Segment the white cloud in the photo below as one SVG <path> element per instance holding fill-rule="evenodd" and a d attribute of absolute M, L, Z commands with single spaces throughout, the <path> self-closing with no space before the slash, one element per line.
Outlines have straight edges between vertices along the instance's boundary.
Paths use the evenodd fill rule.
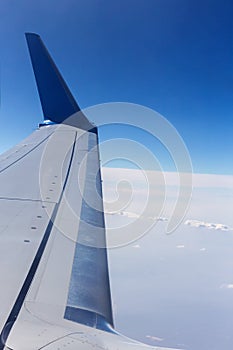
<path fill-rule="evenodd" d="M 185 246 L 183 245 L 177 245 L 176 248 L 181 249 L 185 248 Z"/>
<path fill-rule="evenodd" d="M 135 213 L 124 211 L 109 212 L 105 211 L 105 214 L 112 215 L 118 215 L 127 217 L 132 218 L 139 218 L 140 216 L 140 215 Z"/>
<path fill-rule="evenodd" d="M 222 289 L 233 289 L 233 284 L 231 283 L 227 284 L 223 284 L 219 287 Z"/>
<path fill-rule="evenodd" d="M 136 244 L 131 247 L 133 248 L 137 248 L 135 249 L 141 248 L 139 244 Z"/>
<path fill-rule="evenodd" d="M 228 188 L 233 189 L 233 175 L 226 175 L 204 174 L 192 174 L 193 183 L 193 187 L 198 188 Z M 103 167 L 102 172 L 104 176 L 104 181 L 111 181 L 118 180 L 119 176 L 127 179 L 131 179 L 131 181 L 133 177 L 136 181 L 142 181 L 142 171 L 135 169 L 111 168 Z M 164 170 L 163 175 L 167 186 L 174 186 L 179 185 L 179 175 L 174 172 L 165 172 Z M 156 182 L 156 174 L 160 175 L 160 172 L 148 170 L 144 173 L 153 174 Z M 183 175 L 185 181 L 185 174 L 181 174 Z M 187 182 L 189 178 L 187 174 Z"/>
<path fill-rule="evenodd" d="M 160 342 L 164 340 L 164 339 L 159 337 L 148 335 L 146 335 L 146 338 L 148 338 L 153 341 L 159 341 Z"/>
<path fill-rule="evenodd" d="M 201 228 L 201 227 L 204 228 L 215 230 L 225 231 L 229 231 L 233 230 L 233 228 L 232 228 L 227 225 L 220 223 L 210 223 L 202 221 L 196 220 L 186 220 L 184 224 L 192 227 Z"/>
<path fill-rule="evenodd" d="M 161 222 L 165 221 L 168 221 L 168 218 L 164 217 L 156 217 L 151 219 L 154 219 L 152 220 L 159 221 L 163 221 Z"/>
<path fill-rule="evenodd" d="M 125 211 L 115 211 L 113 212 L 109 211 L 105 211 L 105 214 L 110 215 L 117 215 L 126 217 L 131 218 L 137 218 L 148 219 L 154 221 L 159 221 L 163 222 L 168 221 L 168 218 L 164 217 L 153 217 L 151 216 L 147 217 L 137 213 Z"/>
<path fill-rule="evenodd" d="M 206 248 L 202 247 L 204 248 L 200 248 L 200 251 L 206 251 Z"/>

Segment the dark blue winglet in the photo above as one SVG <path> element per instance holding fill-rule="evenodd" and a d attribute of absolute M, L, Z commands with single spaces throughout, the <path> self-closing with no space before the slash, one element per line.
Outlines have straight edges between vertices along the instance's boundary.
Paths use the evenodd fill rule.
<path fill-rule="evenodd" d="M 48 51 L 42 41 L 39 35 L 32 33 L 27 33 L 25 34 L 29 50 L 33 68 L 36 80 L 37 86 L 45 120 L 49 120 L 55 123 L 63 123 L 68 118 L 78 112 L 80 112 L 76 118 L 71 118 L 68 123 L 84 129 L 92 131 L 94 125 L 90 123 L 81 111 L 77 103 L 71 93 L 66 83 L 62 77 Z"/>

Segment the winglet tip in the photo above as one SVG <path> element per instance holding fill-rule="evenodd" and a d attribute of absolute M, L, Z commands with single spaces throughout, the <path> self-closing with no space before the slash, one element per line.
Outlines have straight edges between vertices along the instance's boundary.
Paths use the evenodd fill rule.
<path fill-rule="evenodd" d="M 40 38 L 40 35 L 36 33 L 32 32 L 25 32 L 25 35 L 26 39 L 32 37 L 36 38 Z"/>
<path fill-rule="evenodd" d="M 25 33 L 26 36 L 31 35 L 38 36 L 40 35 L 34 32 L 25 32 Z"/>
<path fill-rule="evenodd" d="M 80 108 L 77 103 L 57 68 L 49 53 L 39 35 L 35 33 L 25 33 L 27 43 L 30 55 L 41 103 L 44 116 L 44 120 L 49 119 L 51 122 L 60 123 L 64 122 L 73 115 L 80 111 Z M 86 130 L 93 129 L 92 132 L 96 132 L 93 126 L 82 112 L 80 114 L 77 122 L 74 118 L 69 119 L 69 122 L 74 121 L 74 124 L 80 128 Z"/>

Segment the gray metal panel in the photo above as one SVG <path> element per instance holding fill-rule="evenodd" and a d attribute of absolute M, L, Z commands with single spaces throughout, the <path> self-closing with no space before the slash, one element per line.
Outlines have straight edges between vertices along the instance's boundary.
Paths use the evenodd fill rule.
<path fill-rule="evenodd" d="M 53 188 L 53 192 L 54 199 L 45 200 L 42 198 L 48 194 L 55 176 L 58 182 L 64 183 L 62 176 L 57 176 L 57 168 L 63 168 L 67 173 L 69 164 L 62 159 L 60 155 L 64 153 L 64 145 L 67 148 L 65 153 L 69 159 L 70 147 L 74 141 L 75 132 L 65 131 L 55 133 L 56 127 L 51 125 L 46 131 L 42 129 L 31 135 L 27 140 L 28 147 L 22 150 L 19 146 L 14 149 L 21 149 L 20 153 L 13 150 L 9 152 L 7 157 L 3 156 L 0 165 L 0 252 L 1 259 L 0 270 L 1 287 L 0 294 L 1 305 L 0 322 L 1 337 L 5 334 L 5 325 L 9 328 L 7 321 L 13 310 L 17 310 L 21 307 L 24 296 L 21 289 L 26 285 L 25 292 L 31 283 L 27 282 L 28 274 L 31 274 L 30 278 L 34 278 L 30 271 L 31 271 L 35 258 L 49 226 L 51 226 L 51 215 L 56 207 L 57 198 L 62 190 L 61 186 L 55 184 Z M 53 155 L 53 160 L 48 165 L 47 171 L 40 173 L 40 163 L 52 134 L 56 140 L 57 148 L 57 153 Z M 41 193 L 41 180 L 43 184 L 43 178 L 47 184 Z M 2 346 L 0 343 L 0 350 Z M 13 313 L 12 317 L 15 318 Z"/>
<path fill-rule="evenodd" d="M 40 158 L 49 136 L 53 133 L 54 128 L 35 131 L 31 136 L 15 147 L 1 156 L 0 163 L 0 255 L 1 259 L 0 270 L 1 287 L 0 292 L 1 307 L 0 318 L 0 329 L 2 329 L 26 276 L 39 244 L 49 220 L 46 210 L 51 211 L 55 205 L 51 202 L 43 202 L 39 196 L 38 166 Z M 35 160 L 31 163 L 32 158 Z M 27 167 L 30 163 L 30 168 Z"/>
<path fill-rule="evenodd" d="M 1 259 L 0 270 L 0 281 L 1 286 L 0 291 L 1 310 L 0 315 L 0 330 L 2 330 L 28 272 L 37 250 L 49 220 L 44 207 L 43 209 L 44 203 L 32 201 L 10 200 L 0 200 L 0 255 Z M 49 204 L 52 208 L 55 204 Z"/>

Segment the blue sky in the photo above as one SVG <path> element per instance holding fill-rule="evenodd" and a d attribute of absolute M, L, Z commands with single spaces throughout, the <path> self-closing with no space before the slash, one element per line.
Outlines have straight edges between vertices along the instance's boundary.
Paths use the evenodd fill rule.
<path fill-rule="evenodd" d="M 19 2 L 2 0 L 0 7 L 1 63 L 1 133 L 1 151 L 19 141 L 33 130 L 42 118 L 41 110 L 24 37 L 24 32 L 31 31 L 40 34 L 79 103 L 82 108 L 101 103 L 120 101 L 140 104 L 156 110 L 168 119 L 177 129 L 183 138 L 189 150 L 195 172 L 209 173 L 232 174 L 233 166 L 231 153 L 233 144 L 232 132 L 233 58 L 233 29 L 232 25 L 233 5 L 231 0 L 219 1 L 215 0 L 193 1 L 182 0 L 112 1 L 76 0 L 35 2 L 23 0 Z M 102 138 L 108 138 L 108 130 Z"/>

